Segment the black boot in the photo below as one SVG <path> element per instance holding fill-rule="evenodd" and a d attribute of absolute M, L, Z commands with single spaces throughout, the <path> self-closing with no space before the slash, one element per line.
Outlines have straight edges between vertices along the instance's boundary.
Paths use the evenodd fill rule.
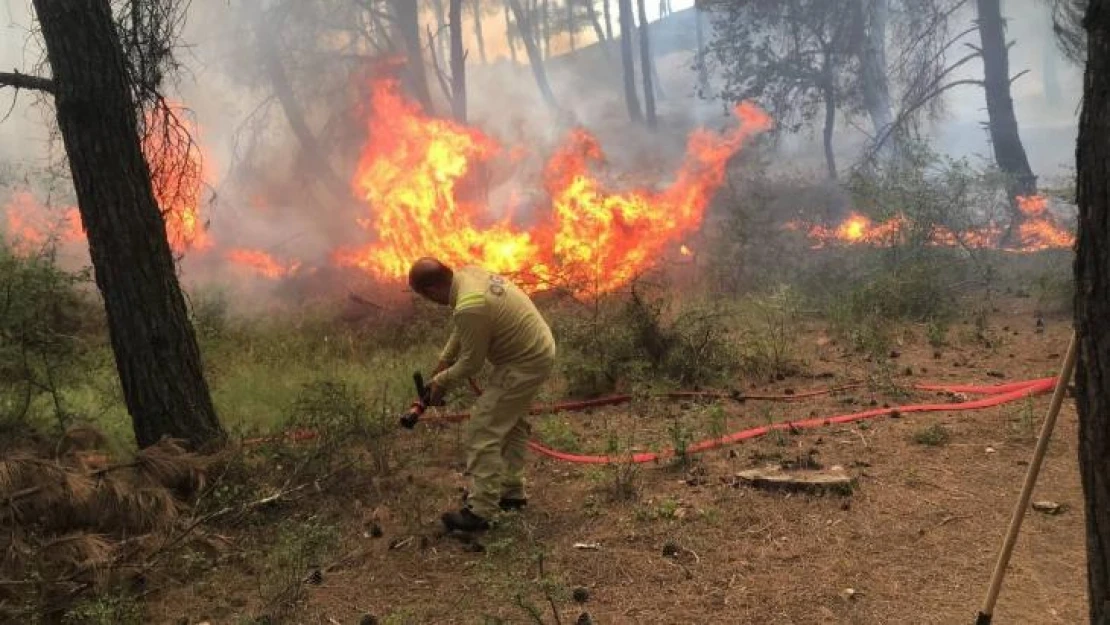
<path fill-rule="evenodd" d="M 490 527 L 489 521 L 484 518 L 475 514 L 468 508 L 465 507 L 456 512 L 447 512 L 442 515 L 441 519 L 448 531 L 478 532 L 488 530 Z"/>
<path fill-rule="evenodd" d="M 528 505 L 528 498 L 508 497 L 502 497 L 499 502 L 499 506 L 502 510 L 507 512 L 522 509 Z"/>

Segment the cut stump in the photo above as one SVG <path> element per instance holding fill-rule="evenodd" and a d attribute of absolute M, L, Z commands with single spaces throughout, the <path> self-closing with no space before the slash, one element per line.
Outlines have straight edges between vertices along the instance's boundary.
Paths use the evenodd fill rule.
<path fill-rule="evenodd" d="M 736 476 L 740 482 L 753 487 L 769 490 L 785 490 L 823 493 L 827 492 L 843 495 L 851 495 L 856 480 L 840 467 L 835 467 L 825 470 L 807 470 L 787 471 L 777 465 L 770 465 L 765 467 L 738 472 Z"/>

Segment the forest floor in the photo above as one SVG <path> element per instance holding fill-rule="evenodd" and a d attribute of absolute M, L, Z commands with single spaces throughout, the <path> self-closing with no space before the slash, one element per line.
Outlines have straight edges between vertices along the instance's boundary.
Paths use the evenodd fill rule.
<path fill-rule="evenodd" d="M 146 600 L 147 623 L 370 623 L 452 623 L 573 623 L 586 611 L 595 623 L 789 623 L 946 624 L 972 621 L 977 613 L 1049 399 L 1043 396 L 985 410 L 912 414 L 766 437 L 660 464 L 596 466 L 572 464 L 533 455 L 528 466 L 531 504 L 482 538 L 484 552 L 442 534 L 438 515 L 460 503 L 462 425 L 423 425 L 397 436 L 389 473 L 356 472 L 321 486 L 320 491 L 219 531 L 223 547 L 169 573 Z M 852 391 L 782 403 L 751 401 L 710 405 L 652 401 L 535 419 L 535 431 L 549 446 L 598 454 L 617 441 L 622 449 L 651 449 L 774 422 L 855 412 L 874 406 L 943 401 L 936 393 L 907 390 L 912 384 L 992 384 L 1055 375 L 1070 334 L 1069 318 L 1048 318 L 1043 332 L 1036 331 L 1033 302 L 1015 298 L 999 301 L 985 329 L 966 322 L 950 328 L 945 346 L 930 346 L 924 326 L 907 326 L 887 363 L 878 366 L 830 339 L 821 323 L 809 323 L 794 342 L 805 365 L 799 375 L 744 383 L 750 393 L 796 393 L 856 381 L 870 382 Z M 1081 623 L 1086 616 L 1083 504 L 1077 464 L 1076 415 L 1073 402 L 1065 402 L 1033 499 L 1058 502 L 1061 514 L 1028 513 L 995 613 L 997 623 Z M 738 471 L 806 457 L 826 467 L 840 465 L 858 480 L 851 495 L 769 492 L 737 484 Z M 315 536 L 327 549 L 310 548 Z"/>

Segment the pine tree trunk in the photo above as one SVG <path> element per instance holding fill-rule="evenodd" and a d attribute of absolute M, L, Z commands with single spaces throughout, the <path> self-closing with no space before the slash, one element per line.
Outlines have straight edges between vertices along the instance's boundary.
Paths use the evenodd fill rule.
<path fill-rule="evenodd" d="M 403 39 L 407 58 L 407 69 L 408 87 L 427 113 L 433 112 L 431 95 L 428 86 L 422 50 L 419 22 L 416 3 L 411 0 L 392 0 L 394 13 Z"/>
<path fill-rule="evenodd" d="M 439 59 L 449 59 L 450 49 L 449 36 L 445 37 L 445 31 L 448 27 L 447 23 L 446 10 L 443 0 L 433 0 L 436 20 L 436 28 L 434 41 L 437 49 L 437 55 Z"/>
<path fill-rule="evenodd" d="M 196 448 L 225 439 L 204 377 L 199 349 L 175 272 L 164 221 L 153 192 L 149 168 L 142 153 L 137 127 L 138 113 L 127 84 L 125 59 L 108 0 L 34 0 L 34 4 L 54 79 L 56 116 L 68 159 L 97 284 L 105 304 L 110 338 L 127 408 L 132 418 L 137 444 L 145 448 L 165 436 L 183 439 Z"/>
<path fill-rule="evenodd" d="M 1090 623 L 1101 625 L 1110 624 L 1110 331 L 1106 325 L 1110 315 L 1110 1 L 1092 0 L 1087 15 L 1087 62 L 1077 152 L 1079 231 L 1075 265 L 1076 287 L 1075 319 L 1080 348 L 1076 373 L 1076 400 L 1079 417 L 1079 454 L 1086 513 L 1088 591 Z"/>
<path fill-rule="evenodd" d="M 526 49 L 535 80 L 546 103 L 553 110 L 558 110 L 558 105 L 547 77 L 543 59 L 538 45 L 531 35 L 533 31 L 523 10 L 518 0 L 507 0 L 513 11 L 516 20 L 517 26 Z"/>
<path fill-rule="evenodd" d="M 455 120 L 465 124 L 467 117 L 467 104 L 465 58 L 462 39 L 462 0 L 450 0 L 449 11 L 450 47 L 450 60 L 452 83 L 452 113 Z"/>
<path fill-rule="evenodd" d="M 510 57 L 513 64 L 518 63 L 518 58 L 515 43 L 515 38 L 512 29 L 512 25 L 510 17 L 510 13 L 511 9 L 509 0 L 504 0 L 504 12 L 506 37 L 510 52 Z M 520 28 L 518 24 L 517 29 L 519 33 Z"/>
<path fill-rule="evenodd" d="M 635 67 L 633 53 L 633 33 L 634 27 L 631 0 L 618 0 L 621 45 L 624 89 L 627 109 L 631 120 L 638 123 L 643 121 L 643 114 L 640 107 L 635 78 Z"/>
<path fill-rule="evenodd" d="M 603 12 L 604 16 L 607 40 L 612 41 L 614 37 L 611 12 L 611 0 L 603 0 Z"/>
<path fill-rule="evenodd" d="M 481 0 L 472 0 L 471 3 L 474 21 L 475 35 L 479 53 L 479 59 L 482 65 L 488 64 L 488 59 L 485 46 L 483 29 L 482 24 L 482 13 Z"/>
<path fill-rule="evenodd" d="M 1009 63 L 1004 31 L 1005 27 L 1001 13 L 1000 0 L 977 0 L 978 22 L 980 32 L 990 136 L 996 161 L 1000 169 L 1011 178 L 1010 195 L 1035 195 L 1037 187 L 1037 182 L 1029 163 L 1019 133 L 1010 87 Z M 1012 218 L 1021 221 L 1021 215 L 1015 208 L 1012 212 Z"/>
<path fill-rule="evenodd" d="M 657 125 L 655 102 L 655 94 L 653 76 L 653 66 L 650 47 L 649 25 L 646 12 L 645 0 L 638 0 L 639 20 L 640 25 L 639 32 L 640 51 L 642 76 L 645 100 L 646 116 L 648 127 L 654 130 Z"/>
<path fill-rule="evenodd" d="M 594 0 L 585 0 L 589 18 L 596 38 L 606 56 L 610 55 L 606 37 L 605 32 L 594 4 Z"/>
<path fill-rule="evenodd" d="M 698 76 L 697 91 L 699 97 L 706 98 L 710 97 L 710 89 L 708 73 L 708 68 L 706 60 L 706 46 L 704 32 L 704 18 L 703 11 L 695 6 L 694 11 L 696 43 L 697 48 L 696 53 L 696 63 Z"/>
<path fill-rule="evenodd" d="M 823 142 L 828 174 L 830 180 L 836 180 L 838 175 L 833 144 L 833 137 L 835 125 L 836 103 L 835 92 L 831 86 L 827 86 L 823 90 L 825 109 L 825 117 L 823 133 Z M 831 78 L 828 84 L 832 85 Z"/>
<path fill-rule="evenodd" d="M 565 0 L 567 13 L 567 25 L 570 48 L 572 52 L 576 50 L 575 32 L 576 28 L 575 21 L 574 4 L 574 0 Z"/>
<path fill-rule="evenodd" d="M 893 119 L 888 81 L 885 48 L 886 26 L 889 9 L 888 0 L 858 0 L 858 14 L 863 23 L 865 35 L 860 56 L 860 75 L 864 106 L 869 113 L 875 138 L 887 136 Z M 893 139 L 889 138 L 880 148 L 883 153 L 889 154 Z"/>

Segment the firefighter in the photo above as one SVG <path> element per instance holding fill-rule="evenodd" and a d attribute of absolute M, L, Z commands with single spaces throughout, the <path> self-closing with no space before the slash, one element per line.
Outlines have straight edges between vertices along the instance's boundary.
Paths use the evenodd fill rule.
<path fill-rule="evenodd" d="M 549 326 L 526 294 L 504 277 L 476 267 L 463 267 L 455 271 L 433 258 L 424 257 L 415 262 L 410 269 L 409 284 L 415 292 L 432 301 L 452 308 L 452 333 L 440 356 L 429 390 L 431 405 L 438 405 L 447 390 L 479 372 L 487 359 L 494 367 L 486 387 L 477 401 L 468 424 L 466 470 L 473 483 L 461 510 L 444 513 L 442 520 L 447 529 L 474 532 L 489 529 L 491 520 L 501 511 L 517 510 L 528 504 L 523 475 L 526 447 L 531 428 L 526 418 L 539 389 L 552 373 L 555 364 L 556 346 Z"/>

